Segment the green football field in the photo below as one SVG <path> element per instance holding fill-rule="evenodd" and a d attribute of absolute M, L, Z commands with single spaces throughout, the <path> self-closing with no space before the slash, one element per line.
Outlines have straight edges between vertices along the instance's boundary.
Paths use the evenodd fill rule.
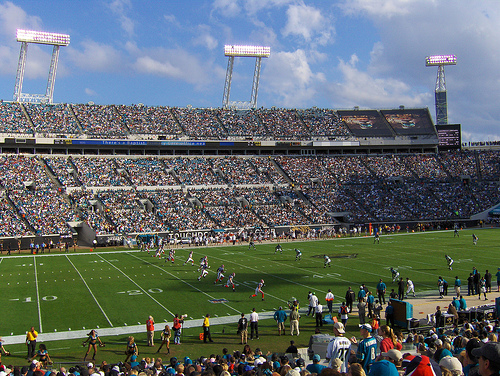
<path fill-rule="evenodd" d="M 474 265 L 483 273 L 488 268 L 495 273 L 497 268 L 498 230 L 479 230 L 479 244 L 472 246 L 471 231 L 460 231 L 460 238 L 453 238 L 453 232 L 433 232 L 382 236 L 380 244 L 375 244 L 372 237 L 344 238 L 326 241 L 312 241 L 282 244 L 285 252 L 274 254 L 275 244 L 256 244 L 256 251 L 245 245 L 199 248 L 194 249 L 195 266 L 182 266 L 189 252 L 188 248 L 176 249 L 176 261 L 173 265 L 144 252 L 126 251 L 58 254 L 30 256 L 5 256 L 0 259 L 1 292 L 0 305 L 10 308 L 2 312 L 2 335 L 24 334 L 27 326 L 33 325 L 43 332 L 123 326 L 144 323 L 148 315 L 153 315 L 157 322 L 170 321 L 175 313 L 186 314 L 193 318 L 200 318 L 208 312 L 214 317 L 248 312 L 254 305 L 260 310 L 274 310 L 294 295 L 304 305 L 308 291 L 314 291 L 321 299 L 330 287 L 336 297 L 336 303 L 340 303 L 349 285 L 356 291 L 363 282 L 373 291 L 380 277 L 391 287 L 389 267 L 397 268 L 403 277 L 409 277 L 414 281 L 417 291 L 435 290 L 438 274 L 452 283 L 457 273 L 464 281 Z M 225 264 L 226 276 L 235 271 L 236 293 L 220 284 L 214 285 L 216 271 L 220 264 Z M 206 254 L 209 260 L 210 274 L 198 282 L 198 260 Z M 266 301 L 261 301 L 260 297 L 248 298 L 261 278 L 265 280 Z M 448 270 L 444 254 L 450 254 L 455 261 L 453 271 Z M 331 256 L 332 267 L 323 268 L 323 254 Z M 302 260 L 295 261 L 295 246 L 302 251 Z M 224 298 L 227 302 L 213 303 Z"/>
<path fill-rule="evenodd" d="M 340 303 L 349 285 L 357 292 L 361 283 L 365 283 L 372 292 L 381 277 L 392 289 L 390 266 L 398 269 L 402 277 L 413 279 L 418 295 L 437 291 L 437 278 L 440 274 L 452 285 L 456 274 L 464 281 L 474 265 L 483 275 L 486 269 L 495 274 L 500 264 L 497 257 L 499 229 L 474 229 L 479 238 L 477 246 L 472 244 L 472 230 L 460 230 L 460 237 L 454 237 L 453 231 L 383 235 L 378 245 L 372 237 L 341 238 L 321 241 L 283 242 L 283 254 L 273 252 L 276 244 L 256 244 L 256 249 L 248 249 L 248 245 L 193 248 L 195 266 L 183 265 L 191 248 L 177 248 L 175 264 L 168 263 L 145 252 L 120 250 L 44 255 L 3 255 L 0 259 L 0 303 L 3 308 L 0 332 L 2 337 L 22 335 L 33 325 L 41 333 L 65 332 L 93 328 L 113 328 L 144 324 L 150 314 L 154 317 L 159 331 L 165 322 L 171 324 L 174 313 L 188 314 L 188 319 L 201 319 L 207 312 L 214 318 L 249 313 L 254 306 L 258 312 L 272 311 L 283 305 L 292 297 L 299 299 L 302 308 L 307 305 L 306 298 L 309 291 L 315 292 L 323 303 L 328 288 L 333 290 L 336 305 Z M 222 264 L 226 265 L 225 282 L 230 273 L 235 272 L 236 292 L 220 283 L 214 285 L 216 270 Z M 208 255 L 210 273 L 205 279 L 197 281 L 199 258 Z M 265 280 L 265 300 L 250 296 L 261 279 Z M 454 259 L 453 270 L 448 269 L 444 254 L 449 254 Z M 323 268 L 324 253 L 332 259 L 331 267 Z M 295 261 L 295 247 L 303 251 L 301 260 Z"/>

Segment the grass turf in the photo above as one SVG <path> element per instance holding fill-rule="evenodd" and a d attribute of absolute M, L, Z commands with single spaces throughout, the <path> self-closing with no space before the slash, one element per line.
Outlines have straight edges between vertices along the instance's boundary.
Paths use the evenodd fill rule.
<path fill-rule="evenodd" d="M 325 241 L 283 242 L 283 254 L 274 254 L 275 244 L 256 244 L 256 250 L 248 249 L 248 245 L 224 246 L 194 249 L 195 266 L 183 266 L 190 249 L 177 249 L 175 265 L 142 252 L 128 252 L 119 248 L 100 249 L 96 252 L 42 255 L 3 256 L 0 260 L 0 303 L 3 307 L 0 335 L 24 335 L 31 325 L 41 332 L 47 333 L 83 329 L 144 325 L 149 315 L 155 316 L 157 332 L 166 320 L 171 326 L 173 313 L 188 314 L 189 318 L 200 319 L 208 312 L 213 318 L 250 312 L 254 306 L 258 312 L 275 310 L 294 295 L 305 308 L 308 291 L 314 291 L 322 303 L 329 287 L 335 295 L 335 304 L 340 304 L 349 285 L 357 292 L 361 283 L 365 283 L 373 292 L 379 279 L 383 278 L 389 289 L 397 287 L 391 283 L 390 266 L 397 268 L 403 277 L 413 279 L 417 293 L 432 291 L 437 292 L 437 278 L 440 274 L 452 285 L 456 274 L 465 282 L 474 265 L 483 275 L 486 268 L 495 275 L 498 238 L 498 229 L 475 230 L 480 239 L 476 246 L 472 245 L 472 230 L 460 231 L 460 238 L 454 238 L 453 231 L 400 234 L 382 236 L 379 244 L 375 244 L 372 237 L 343 238 Z M 236 335 L 236 324 L 212 325 L 215 343 L 203 345 L 198 338 L 201 328 L 184 329 L 181 347 L 171 344 L 171 355 L 198 357 L 202 355 L 219 354 L 224 346 L 231 351 L 242 348 Z M 252 346 L 275 352 L 284 352 L 291 336 L 277 337 L 274 320 L 264 320 L 259 323 L 260 339 L 251 342 Z M 54 361 L 80 361 L 85 353 L 81 339 L 56 341 L 47 345 Z M 97 360 L 119 361 L 124 359 L 126 335 L 102 338 L 107 347 L 99 349 Z M 301 323 L 301 335 L 293 338 L 299 347 L 306 347 L 310 336 L 314 331 L 314 319 L 302 316 Z M 224 284 L 230 273 L 235 272 L 236 292 L 219 284 L 214 285 L 216 269 L 223 263 L 226 269 Z M 4 357 L 3 363 L 24 364 L 25 345 L 4 344 L 14 354 L 9 358 Z M 210 274 L 198 282 L 197 261 L 206 254 L 209 260 Z M 146 347 L 146 334 L 135 334 L 140 348 L 140 357 L 155 356 L 155 349 Z M 249 298 L 261 278 L 265 280 L 265 302 L 259 297 Z M 357 318 L 353 314 L 348 323 L 348 335 L 358 335 Z M 449 254 L 455 261 L 452 272 L 448 269 L 444 254 Z M 329 255 L 332 260 L 332 267 L 323 268 L 323 254 Z M 295 247 L 302 251 L 302 260 L 295 261 Z M 212 303 L 218 299 L 226 299 L 225 303 Z M 331 328 L 325 328 L 322 332 L 331 332 Z"/>

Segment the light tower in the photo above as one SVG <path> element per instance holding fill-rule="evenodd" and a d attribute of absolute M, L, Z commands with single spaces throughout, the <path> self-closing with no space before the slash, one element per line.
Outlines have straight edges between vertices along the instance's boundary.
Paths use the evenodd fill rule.
<path fill-rule="evenodd" d="M 225 45 L 224 49 L 225 55 L 229 57 L 225 82 L 222 107 L 225 108 L 234 107 L 242 109 L 256 108 L 261 65 L 261 58 L 266 58 L 270 56 L 270 47 L 256 46 Z M 230 90 L 231 88 L 232 74 L 234 62 L 234 57 L 256 57 L 251 97 L 249 102 L 242 101 L 236 102 L 229 102 Z"/>
<path fill-rule="evenodd" d="M 426 66 L 438 66 L 437 78 L 436 82 L 435 93 L 436 121 L 436 124 L 440 125 L 444 125 L 448 124 L 447 109 L 447 100 L 446 87 L 444 65 L 456 65 L 457 60 L 455 55 L 435 55 L 426 57 Z"/>
<path fill-rule="evenodd" d="M 65 34 L 52 33 L 37 31 L 17 29 L 17 41 L 21 42 L 21 46 L 15 85 L 14 94 L 14 101 L 20 102 L 39 103 L 53 103 L 53 94 L 60 47 L 69 45 L 70 41 L 70 36 Z M 30 94 L 22 93 L 22 88 L 27 55 L 28 43 L 44 44 L 53 46 L 53 50 L 48 77 L 47 86 L 45 95 L 41 94 Z"/>

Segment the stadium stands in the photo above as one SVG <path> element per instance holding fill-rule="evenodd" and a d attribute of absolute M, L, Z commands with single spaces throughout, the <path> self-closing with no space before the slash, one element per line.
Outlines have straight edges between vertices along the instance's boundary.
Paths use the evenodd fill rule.
<path fill-rule="evenodd" d="M 9 154 L 6 142 L 0 160 L 1 203 L 3 224 L 0 230 L 3 237 L 71 233 L 79 223 L 86 223 L 96 235 L 199 230 L 221 230 L 302 226 L 339 226 L 339 219 L 356 225 L 370 222 L 447 221 L 464 220 L 499 203 L 500 153 L 489 150 L 472 150 L 423 153 L 396 153 L 333 155 L 291 155 L 277 151 L 272 155 L 153 155 L 118 155 L 98 155 L 102 150 L 96 145 L 96 155 Z M 313 108 L 305 110 L 261 109 L 244 111 L 157 107 L 138 105 L 125 106 L 77 105 L 41 105 L 0 103 L 0 131 L 5 138 L 32 135 L 50 137 L 55 134 L 82 140 L 94 139 L 104 146 L 104 140 L 128 147 L 127 140 L 135 138 L 163 137 L 167 139 L 204 140 L 228 140 L 232 137 L 282 141 L 286 148 L 287 140 L 310 141 L 316 138 L 346 140 L 358 137 L 432 136 L 434 129 L 427 110 L 337 111 Z M 181 149 L 188 150 L 193 144 L 184 145 L 179 140 Z"/>

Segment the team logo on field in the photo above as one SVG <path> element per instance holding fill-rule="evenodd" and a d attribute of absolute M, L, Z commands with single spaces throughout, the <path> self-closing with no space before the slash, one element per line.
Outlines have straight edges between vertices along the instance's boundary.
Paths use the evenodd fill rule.
<path fill-rule="evenodd" d="M 229 301 L 226 299 L 210 299 L 209 302 L 214 303 L 226 303 Z"/>

